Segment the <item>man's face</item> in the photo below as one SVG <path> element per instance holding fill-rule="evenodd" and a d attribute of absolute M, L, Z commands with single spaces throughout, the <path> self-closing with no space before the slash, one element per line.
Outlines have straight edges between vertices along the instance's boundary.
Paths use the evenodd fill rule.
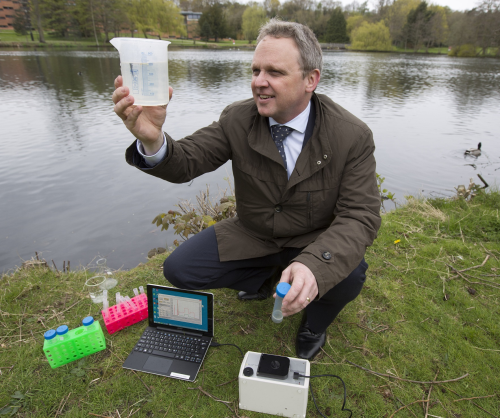
<path fill-rule="evenodd" d="M 267 35 L 259 43 L 255 51 L 252 63 L 252 69 L 253 73 L 251 86 L 254 100 L 257 106 L 260 115 L 274 118 L 279 124 L 288 122 L 300 114 L 306 108 L 319 79 L 319 70 L 317 74 L 317 79 L 311 81 L 311 76 L 304 78 L 299 63 L 300 53 L 294 40 L 290 38 L 276 38 Z"/>

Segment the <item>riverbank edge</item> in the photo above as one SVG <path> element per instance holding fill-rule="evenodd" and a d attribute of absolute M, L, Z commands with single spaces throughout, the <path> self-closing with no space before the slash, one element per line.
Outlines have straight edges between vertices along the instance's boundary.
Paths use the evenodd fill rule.
<path fill-rule="evenodd" d="M 98 45 L 81 42 L 60 42 L 56 43 L 50 42 L 43 43 L 35 42 L 19 42 L 15 41 L 11 42 L 0 41 L 0 48 L 13 48 L 31 50 L 35 50 L 39 49 L 46 50 L 63 50 L 67 49 L 78 50 L 98 50 L 102 49 L 111 50 L 116 50 L 111 44 L 104 44 Z M 323 51 L 330 52 L 383 53 L 399 54 L 439 56 L 450 56 L 449 54 L 440 52 L 427 52 L 406 50 L 406 51 L 395 50 L 391 51 L 375 50 L 361 50 L 349 48 L 344 48 L 333 47 L 328 44 L 320 44 Z M 217 44 L 172 44 L 169 45 L 169 50 L 190 49 L 234 50 L 255 50 L 256 45 L 249 44 L 243 45 Z M 491 55 L 475 56 L 478 58 L 500 58 L 500 57 Z"/>
<path fill-rule="evenodd" d="M 0 48 L 16 48 L 31 49 L 35 48 L 50 49 L 76 49 L 74 48 L 92 50 L 98 50 L 103 48 L 111 50 L 116 50 L 111 44 L 94 45 L 96 44 L 89 45 L 88 43 L 71 42 L 63 43 L 55 43 L 13 42 L 0 42 Z M 254 50 L 256 45 L 228 45 L 206 44 L 199 45 L 195 44 L 169 44 L 169 50 L 176 49 L 227 49 L 231 50 L 236 49 L 243 49 Z"/>

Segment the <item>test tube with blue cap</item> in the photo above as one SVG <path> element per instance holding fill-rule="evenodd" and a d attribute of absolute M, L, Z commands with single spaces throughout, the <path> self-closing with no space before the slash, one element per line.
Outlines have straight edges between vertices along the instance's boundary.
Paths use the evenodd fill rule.
<path fill-rule="evenodd" d="M 49 330 L 44 333 L 44 337 L 45 341 L 44 346 L 47 347 L 54 345 L 57 341 L 56 336 L 57 335 L 55 330 L 51 329 L 52 330 Z"/>
<path fill-rule="evenodd" d="M 56 329 L 56 333 L 60 341 L 63 341 L 67 339 L 67 334 L 69 330 L 68 326 L 66 325 L 61 325 Z"/>
<path fill-rule="evenodd" d="M 82 323 L 85 328 L 86 332 L 91 332 L 97 329 L 98 327 L 94 320 L 92 316 L 87 316 L 89 317 L 85 317 L 82 321 Z"/>
<path fill-rule="evenodd" d="M 284 298 L 291 287 L 290 283 L 282 282 L 277 285 L 276 291 L 276 296 L 272 316 L 272 321 L 275 323 L 281 323 L 283 319 L 282 308 L 283 297 Z"/>

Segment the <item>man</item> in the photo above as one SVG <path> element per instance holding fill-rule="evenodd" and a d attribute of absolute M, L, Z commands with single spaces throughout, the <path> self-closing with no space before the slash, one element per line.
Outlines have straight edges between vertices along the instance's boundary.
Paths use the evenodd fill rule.
<path fill-rule="evenodd" d="M 320 46 L 311 30 L 303 25 L 273 19 L 261 28 L 252 63 L 252 99 L 236 102 L 226 108 L 218 121 L 177 142 L 160 131 L 166 116 L 166 107 L 135 107 L 127 87 L 122 87 L 121 77 L 116 78 L 113 98 L 116 112 L 137 139 L 126 151 L 127 162 L 147 173 L 174 183 L 187 182 L 232 160 L 238 217 L 222 221 L 192 237 L 175 250 L 165 261 L 164 274 L 168 281 L 178 287 L 190 289 L 209 289 L 225 287 L 239 290 L 238 299 L 247 300 L 267 298 L 277 280 L 290 283 L 291 287 L 283 302 L 283 315 L 287 316 L 304 311 L 296 342 L 297 357 L 312 359 L 325 343 L 326 329 L 346 304 L 356 298 L 363 286 L 367 265 L 363 258 L 367 246 L 371 245 L 380 226 L 380 197 L 376 185 L 373 135 L 365 124 L 325 96 L 314 93 L 321 76 L 322 58 Z"/>

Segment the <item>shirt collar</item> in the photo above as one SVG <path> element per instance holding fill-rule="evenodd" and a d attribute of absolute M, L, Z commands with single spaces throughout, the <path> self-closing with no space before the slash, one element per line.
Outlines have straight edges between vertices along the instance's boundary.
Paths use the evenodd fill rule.
<path fill-rule="evenodd" d="M 285 124 L 280 124 L 271 117 L 269 117 L 269 126 L 278 125 L 285 125 L 303 134 L 305 133 L 308 123 L 311 106 L 311 102 L 309 102 L 305 110 L 293 119 Z"/>

